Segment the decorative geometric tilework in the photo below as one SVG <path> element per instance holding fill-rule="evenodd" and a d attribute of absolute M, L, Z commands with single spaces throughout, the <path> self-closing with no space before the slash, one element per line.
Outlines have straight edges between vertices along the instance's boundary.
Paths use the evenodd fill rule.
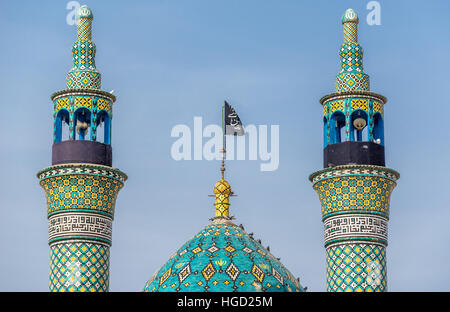
<path fill-rule="evenodd" d="M 318 193 L 321 204 L 323 219 L 331 214 L 344 213 L 351 211 L 359 212 L 363 211 L 380 214 L 389 217 L 389 205 L 390 195 L 396 184 L 393 180 L 380 176 L 354 174 L 350 173 L 348 174 L 319 180 L 313 184 L 314 190 Z M 333 168 L 329 168 L 331 172 Z"/>
<path fill-rule="evenodd" d="M 331 168 L 327 168 L 323 169 L 311 174 L 309 178 L 311 182 L 315 183 L 318 181 L 332 177 L 344 176 L 349 175 L 369 175 L 383 177 L 395 181 L 400 178 L 400 174 L 394 170 L 384 167 L 372 165 L 343 165 L 341 166 L 336 166 Z"/>
<path fill-rule="evenodd" d="M 302 287 L 287 269 L 267 250 L 240 228 L 226 218 L 216 218 L 204 229 L 197 234 L 194 238 L 183 245 L 169 260 L 145 285 L 143 291 L 152 292 L 175 292 L 184 291 L 193 292 L 216 291 L 246 291 L 250 292 L 259 291 L 303 291 Z"/>
<path fill-rule="evenodd" d="M 373 104 L 373 111 L 374 115 L 376 113 L 381 113 L 382 117 L 383 115 L 383 104 L 380 103 L 376 101 L 374 101 Z"/>
<path fill-rule="evenodd" d="M 356 42 L 357 40 L 357 24 L 353 23 L 345 23 L 344 26 L 344 41 L 347 42 Z"/>
<path fill-rule="evenodd" d="M 115 202 L 119 191 L 122 187 L 123 183 L 108 177 L 93 175 L 79 175 L 73 174 L 71 175 L 55 176 L 43 179 L 40 184 L 45 190 L 47 197 L 47 210 L 49 215 L 55 212 L 62 210 L 79 211 L 86 210 L 101 211 L 113 217 Z"/>
<path fill-rule="evenodd" d="M 93 14 L 87 6 L 81 6 L 78 12 L 77 40 L 74 44 L 72 49 L 73 61 L 73 66 L 71 70 L 67 75 L 67 80 L 66 85 L 68 89 L 101 89 L 101 75 L 96 68 L 95 64 L 96 46 L 91 40 Z"/>
<path fill-rule="evenodd" d="M 387 290 L 386 252 L 384 247 L 380 245 L 364 244 L 349 244 L 347 245 L 340 245 L 327 248 L 327 291 L 332 292 L 378 292 Z"/>
<path fill-rule="evenodd" d="M 112 105 L 111 101 L 100 98 L 99 98 L 97 102 L 97 111 L 104 110 L 108 112 L 111 117 L 112 114 Z"/>
<path fill-rule="evenodd" d="M 336 79 L 336 91 L 339 92 L 345 91 L 362 90 L 370 90 L 370 86 L 369 75 L 365 74 L 344 73 L 337 74 Z"/>
<path fill-rule="evenodd" d="M 363 69 L 363 49 L 357 42 L 358 37 L 357 34 L 357 29 L 358 19 L 357 15 L 353 10 L 349 9 L 345 13 L 342 20 L 344 36 L 344 42 L 341 46 L 339 52 L 341 63 L 341 69 L 339 73 L 336 77 L 336 91 L 339 92 L 355 90 L 363 90 L 367 91 L 370 90 L 370 79 Z"/>
<path fill-rule="evenodd" d="M 230 206 L 229 198 L 231 194 L 232 193 L 230 184 L 225 180 L 221 178 L 216 184 L 214 188 L 214 193 L 216 198 L 215 205 L 216 217 L 228 217 L 229 215 L 229 204 Z"/>
<path fill-rule="evenodd" d="M 396 171 L 384 167 L 364 165 L 347 165 L 324 169 L 312 174 L 310 178 L 321 202 L 322 215 L 324 224 L 325 245 L 327 252 L 327 291 L 386 291 L 386 267 L 385 248 L 387 244 L 387 224 L 389 216 L 389 200 L 399 175 Z"/>
<path fill-rule="evenodd" d="M 50 272 L 49 289 L 53 292 L 104 292 L 109 290 L 109 255 L 110 257 L 109 247 L 103 245 L 79 242 L 67 243 L 50 245 Z"/>
<path fill-rule="evenodd" d="M 76 70 L 68 73 L 67 78 L 67 89 L 101 89 L 101 74 L 97 72 L 84 71 L 80 71 Z"/>
<path fill-rule="evenodd" d="M 61 98 L 55 101 L 54 104 L 54 111 L 56 114 L 59 110 L 64 108 L 65 109 L 69 110 L 70 108 L 70 100 L 67 96 L 67 98 Z"/>
<path fill-rule="evenodd" d="M 98 175 L 107 177 L 118 180 L 121 182 L 125 182 L 127 179 L 127 175 L 119 170 L 107 166 L 88 164 L 63 164 L 59 165 L 54 165 L 46 168 L 37 173 L 37 177 L 42 180 L 46 178 L 56 176 L 73 174 L 77 174 Z"/>
<path fill-rule="evenodd" d="M 95 66 L 95 62 L 96 48 L 95 44 L 91 41 L 79 40 L 74 43 L 72 50 L 72 54 L 74 61 L 72 70 L 76 70 L 87 71 L 91 72 L 95 74 L 99 74 Z"/>
<path fill-rule="evenodd" d="M 351 90 L 349 91 L 344 91 L 332 93 L 324 96 L 320 99 L 320 104 L 325 105 L 330 102 L 332 101 L 342 99 L 340 100 L 345 100 L 353 98 L 359 98 L 378 101 L 382 104 L 386 104 L 387 102 L 387 98 L 382 95 L 376 93 L 371 91 L 359 90 Z"/>
<path fill-rule="evenodd" d="M 51 252 L 50 291 L 108 291 L 109 285 L 109 248 L 111 244 L 112 226 L 117 195 L 127 177 L 127 176 L 118 170 L 105 166 L 86 164 L 66 164 L 48 167 L 37 174 L 46 193 L 47 199 L 47 209 L 49 220 L 49 241 Z"/>
<path fill-rule="evenodd" d="M 336 111 L 338 110 L 344 112 L 345 103 L 346 102 L 342 100 L 338 100 L 336 101 L 330 102 L 330 115 L 331 115 Z"/>
<path fill-rule="evenodd" d="M 91 38 L 92 23 L 93 17 L 92 11 L 85 5 L 84 5 L 79 8 L 79 9 L 77 13 L 78 24 L 77 31 L 77 36 L 79 40 L 90 40 Z"/>
<path fill-rule="evenodd" d="M 74 100 L 74 105 L 73 107 L 75 111 L 77 108 L 84 107 L 90 109 L 92 108 L 92 98 L 90 97 L 75 97 Z"/>
<path fill-rule="evenodd" d="M 368 111 L 368 105 L 367 100 L 359 99 L 352 99 L 351 102 L 351 107 L 352 111 L 355 110 L 359 109 L 363 110 Z"/>
<path fill-rule="evenodd" d="M 65 108 L 69 113 L 69 120 L 67 121 L 70 129 L 69 136 L 72 140 L 73 129 L 75 120 L 75 112 L 77 109 L 82 107 L 88 109 L 90 113 L 92 126 L 92 140 L 96 140 L 97 132 L 96 116 L 101 111 L 106 111 L 110 119 L 112 119 L 112 110 L 113 102 L 115 99 L 112 95 L 102 91 L 90 90 L 87 92 L 83 90 L 75 93 L 71 91 L 66 90 L 59 92 L 58 96 L 53 97 L 54 106 L 54 110 L 55 132 L 56 130 L 56 119 L 60 110 Z M 54 140 L 56 140 L 56 135 L 54 135 Z"/>
<path fill-rule="evenodd" d="M 340 73 L 347 73 L 351 72 L 355 73 L 364 74 L 363 69 L 362 63 L 363 55 L 363 50 L 361 46 L 356 42 L 352 42 L 350 43 L 346 43 L 342 44 L 340 49 L 339 54 L 341 61 L 341 68 Z M 362 76 L 358 77 L 361 78 Z"/>

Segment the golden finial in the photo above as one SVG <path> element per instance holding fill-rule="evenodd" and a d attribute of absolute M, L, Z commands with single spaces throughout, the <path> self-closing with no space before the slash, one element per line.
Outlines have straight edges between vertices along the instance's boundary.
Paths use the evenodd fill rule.
<path fill-rule="evenodd" d="M 216 198 L 215 203 L 215 217 L 224 217 L 228 218 L 229 216 L 229 211 L 230 199 L 229 199 L 232 193 L 230 184 L 225 180 L 222 175 L 222 178 L 215 184 L 214 189 L 214 194 Z M 223 176 L 223 172 L 222 170 L 222 174 Z"/>

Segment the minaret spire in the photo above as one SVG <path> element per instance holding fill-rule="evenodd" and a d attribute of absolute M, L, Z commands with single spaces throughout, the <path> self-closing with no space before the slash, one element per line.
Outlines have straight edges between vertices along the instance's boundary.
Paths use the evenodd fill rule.
<path fill-rule="evenodd" d="M 370 91 L 370 77 L 364 72 L 363 65 L 363 49 L 358 42 L 358 26 L 359 20 L 356 12 L 352 9 L 347 9 L 342 18 L 344 41 L 340 48 L 339 53 L 341 64 L 341 68 L 336 77 L 336 91 L 338 92 L 359 90 Z"/>
<path fill-rule="evenodd" d="M 72 49 L 73 61 L 73 66 L 67 75 L 66 84 L 67 89 L 92 89 L 97 90 L 101 89 L 101 73 L 97 70 L 95 62 L 96 50 L 96 46 L 92 39 L 92 27 L 93 15 L 91 10 L 85 5 L 84 5 L 79 8 L 77 15 L 78 24 L 77 29 L 77 39 L 73 45 Z"/>

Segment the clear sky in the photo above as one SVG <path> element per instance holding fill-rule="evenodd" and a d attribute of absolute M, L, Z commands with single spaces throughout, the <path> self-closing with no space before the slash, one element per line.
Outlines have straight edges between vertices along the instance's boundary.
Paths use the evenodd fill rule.
<path fill-rule="evenodd" d="M 227 176 L 237 197 L 232 198 L 231 211 L 248 232 L 253 232 L 310 291 L 325 291 L 325 253 L 319 201 L 307 176 L 322 167 L 322 120 L 319 99 L 332 91 L 339 64 L 337 51 L 342 41 L 341 15 L 350 6 L 360 15 L 359 42 L 364 48 L 364 69 L 371 77 L 371 90 L 386 96 L 389 100 L 385 108 L 386 165 L 400 172 L 402 177 L 392 195 L 388 253 L 388 284 L 391 291 L 449 290 L 449 210 L 450 136 L 448 126 L 450 101 L 445 92 L 450 86 L 450 1 L 381 1 L 381 26 L 370 26 L 366 23 L 367 1 L 184 0 L 118 1 L 82 1 L 94 12 L 93 39 L 97 46 L 97 67 L 103 75 L 102 88 L 108 91 L 114 89 L 117 96 L 112 124 L 113 165 L 130 175 L 117 200 L 111 254 L 111 291 L 138 291 L 182 244 L 207 225 L 214 212 L 213 199 L 209 197 L 219 176 L 220 161 L 174 161 L 169 151 L 175 139 L 170 136 L 171 128 L 179 123 L 193 127 L 193 116 L 202 116 L 204 124 L 220 124 L 220 108 L 225 98 L 234 106 L 244 124 L 280 125 L 280 166 L 275 172 L 260 172 L 260 161 L 229 161 Z M 72 65 L 71 48 L 76 38 L 76 28 L 66 24 L 66 1 L 3 1 L 0 22 L 1 49 L 0 58 L 1 151 L 0 156 L 0 291 L 48 291 L 49 254 L 45 198 L 35 173 L 51 164 L 52 126 L 51 93 L 65 88 L 65 77 Z"/>

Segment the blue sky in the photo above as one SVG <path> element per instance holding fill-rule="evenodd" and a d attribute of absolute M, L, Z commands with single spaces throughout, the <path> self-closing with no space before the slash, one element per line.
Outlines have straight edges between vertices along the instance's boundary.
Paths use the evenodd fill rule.
<path fill-rule="evenodd" d="M 450 166 L 450 135 L 448 130 L 449 100 L 444 91 L 449 88 L 450 53 L 450 1 L 381 1 L 381 26 L 370 26 L 365 22 L 367 1 L 308 1 L 205 0 L 83 1 L 94 13 L 93 39 L 97 46 L 97 67 L 103 75 L 102 88 L 108 91 L 114 89 L 117 96 L 112 124 L 113 165 L 130 175 L 117 200 L 111 254 L 111 291 L 138 291 L 182 244 L 207 225 L 214 211 L 213 200 L 208 196 L 219 177 L 220 161 L 174 161 L 170 155 L 172 127 L 178 124 L 193 125 L 193 116 L 202 116 L 204 124 L 220 124 L 220 108 L 225 98 L 234 106 L 244 124 L 280 125 L 280 167 L 275 172 L 260 172 L 259 161 L 230 161 L 226 175 L 238 197 L 232 198 L 231 211 L 249 232 L 254 232 L 301 282 L 312 291 L 325 291 L 325 253 L 319 201 L 308 180 L 308 175 L 322 167 L 322 128 L 320 98 L 332 91 L 339 64 L 337 51 L 342 41 L 341 15 L 350 6 L 360 15 L 359 42 L 364 48 L 364 69 L 371 77 L 371 90 L 386 96 L 389 100 L 385 108 L 385 133 L 387 166 L 401 172 L 401 178 L 392 196 L 388 253 L 388 283 L 390 291 L 448 291 L 450 251 L 446 247 L 450 238 L 450 200 L 448 195 Z M 66 1 L 6 1 L 1 4 L 0 33 L 2 38 L 0 86 L 1 123 L 0 184 L 0 291 L 48 291 L 49 259 L 45 197 L 34 174 L 51 163 L 52 113 L 51 93 L 65 88 L 65 76 L 71 67 L 71 47 L 76 38 L 76 28 L 66 24 Z"/>

